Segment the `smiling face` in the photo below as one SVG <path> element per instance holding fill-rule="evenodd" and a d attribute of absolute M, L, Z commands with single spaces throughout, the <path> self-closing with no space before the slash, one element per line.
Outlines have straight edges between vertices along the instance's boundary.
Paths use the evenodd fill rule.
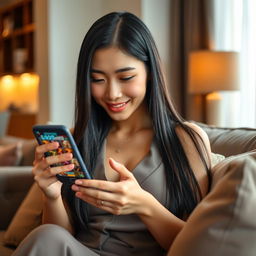
<path fill-rule="evenodd" d="M 146 67 L 143 62 L 129 55 L 115 47 L 110 47 L 97 50 L 93 56 L 91 74 L 91 87 L 92 95 L 96 102 L 104 108 L 113 121 L 123 121 L 128 119 L 136 112 L 144 111 L 144 98 L 146 93 L 147 75 Z"/>

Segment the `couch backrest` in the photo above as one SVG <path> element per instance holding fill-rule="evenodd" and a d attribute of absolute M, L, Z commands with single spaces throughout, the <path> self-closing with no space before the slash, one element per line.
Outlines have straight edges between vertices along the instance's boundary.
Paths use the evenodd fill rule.
<path fill-rule="evenodd" d="M 235 155 L 250 151 L 256 148 L 256 129 L 248 128 L 225 128 L 210 126 L 203 124 L 199 123 L 198 125 L 202 127 L 208 135 L 211 145 L 212 152 L 216 153 L 221 154 L 227 157 L 228 156 Z"/>

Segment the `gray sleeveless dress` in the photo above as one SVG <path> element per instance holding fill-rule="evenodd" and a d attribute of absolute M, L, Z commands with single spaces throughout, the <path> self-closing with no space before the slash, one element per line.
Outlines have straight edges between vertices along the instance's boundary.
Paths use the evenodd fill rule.
<path fill-rule="evenodd" d="M 84 230 L 77 235 L 75 239 L 66 231 L 60 227 L 51 224 L 43 225 L 32 232 L 22 243 L 15 252 L 14 256 L 20 255 L 33 256 L 58 255 L 63 256 L 67 255 L 72 256 L 80 255 L 93 256 L 97 255 L 108 256 L 129 256 L 133 255 L 146 256 L 156 256 L 165 255 L 166 252 L 161 248 L 147 229 L 147 228 L 137 215 L 122 215 L 116 216 L 92 206 L 88 206 L 89 218 L 89 226 L 88 230 Z M 153 140 L 149 154 L 136 166 L 132 172 L 142 188 L 148 191 L 162 204 L 166 206 L 166 182 L 163 164 L 155 142 Z M 102 152 L 99 154 L 97 164 L 94 173 L 94 178 L 104 180 L 106 180 L 104 169 L 105 149 L 105 143 Z"/>

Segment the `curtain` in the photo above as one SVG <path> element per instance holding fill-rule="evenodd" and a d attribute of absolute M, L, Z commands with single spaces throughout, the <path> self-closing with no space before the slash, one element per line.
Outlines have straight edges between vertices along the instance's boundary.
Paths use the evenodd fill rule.
<path fill-rule="evenodd" d="M 189 52 L 193 50 L 203 49 L 207 49 L 211 48 L 212 40 L 211 38 L 213 26 L 212 19 L 212 2 L 208 0 L 172 0 L 171 3 L 171 60 L 170 90 L 171 96 L 177 109 L 184 118 L 204 122 L 204 98 L 201 96 L 192 96 L 187 94 L 187 72 L 188 68 L 187 65 Z"/>
<path fill-rule="evenodd" d="M 239 127 L 240 126 L 245 126 L 252 127 L 256 128 L 256 14 L 256 0 L 243 0 L 242 25 L 242 29 L 239 40 L 241 43 L 241 60 L 240 64 L 241 68 L 241 88 L 239 96 L 240 100 L 240 106 L 237 117 Z"/>
<path fill-rule="evenodd" d="M 250 127 L 256 127 L 256 49 L 255 45 L 256 45 L 256 0 L 213 0 L 213 32 L 212 36 L 214 40 L 213 49 L 217 50 L 238 51 L 240 55 L 240 90 L 236 92 L 221 92 L 223 100 L 222 101 L 224 121 L 222 119 L 222 126 L 235 127 L 241 126 Z"/>

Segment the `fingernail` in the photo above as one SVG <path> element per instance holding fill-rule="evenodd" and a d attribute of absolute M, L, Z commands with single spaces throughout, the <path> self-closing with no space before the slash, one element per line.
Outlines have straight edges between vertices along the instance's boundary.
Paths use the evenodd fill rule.
<path fill-rule="evenodd" d="M 66 159 L 72 159 L 73 156 L 72 153 L 67 153 L 66 157 L 68 158 Z"/>
<path fill-rule="evenodd" d="M 80 198 L 82 195 L 82 193 L 81 192 L 77 192 L 75 193 L 76 197 Z"/>
<path fill-rule="evenodd" d="M 108 158 L 115 163 L 118 163 L 112 158 Z"/>
<path fill-rule="evenodd" d="M 75 184 L 80 185 L 82 184 L 82 181 L 78 179 L 76 181 L 75 179 Z"/>
<path fill-rule="evenodd" d="M 59 147 L 59 143 L 58 142 L 54 142 L 54 147 Z"/>
<path fill-rule="evenodd" d="M 112 158 L 110 158 L 112 162 L 113 160 L 114 164 L 119 165 L 120 165 L 120 163 L 116 161 Z"/>
<path fill-rule="evenodd" d="M 72 186 L 72 190 L 76 191 L 80 191 L 79 190 L 78 186 L 77 186 L 73 184 Z"/>

